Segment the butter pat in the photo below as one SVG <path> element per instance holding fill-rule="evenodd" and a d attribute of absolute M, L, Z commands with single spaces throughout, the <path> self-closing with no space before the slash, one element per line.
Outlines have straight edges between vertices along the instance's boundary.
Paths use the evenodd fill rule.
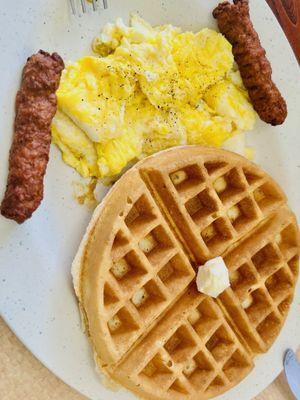
<path fill-rule="evenodd" d="M 196 281 L 198 291 L 210 296 L 216 297 L 220 294 L 227 288 L 230 286 L 229 275 L 228 270 L 224 261 L 220 256 L 213 259 L 207 261 L 204 265 L 199 267 L 198 270 Z"/>

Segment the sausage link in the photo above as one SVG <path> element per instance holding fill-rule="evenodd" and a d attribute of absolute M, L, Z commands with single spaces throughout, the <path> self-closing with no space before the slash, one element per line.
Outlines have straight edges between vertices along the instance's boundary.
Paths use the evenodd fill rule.
<path fill-rule="evenodd" d="M 43 182 L 49 157 L 51 138 L 50 126 L 57 108 L 57 102 L 55 93 L 58 87 L 64 64 L 60 56 L 56 53 L 50 54 L 41 50 L 36 54 L 32 55 L 28 60 L 23 70 L 21 87 L 16 96 L 16 113 L 14 127 L 14 135 L 9 158 L 9 170 L 6 191 L 1 206 L 1 214 L 20 223 L 31 217 L 32 213 L 37 209 L 43 198 Z"/>
<path fill-rule="evenodd" d="M 226 1 L 218 5 L 213 12 L 213 16 L 217 19 L 218 25 L 221 32 L 232 45 L 232 49 L 235 60 L 239 67 L 242 79 L 254 108 L 262 120 L 273 125 L 279 125 L 283 123 L 287 115 L 287 107 L 284 99 L 272 79 L 272 68 L 266 56 L 266 52 L 261 45 L 259 37 L 253 26 L 250 17 L 248 0 L 234 0 L 232 4 Z"/>

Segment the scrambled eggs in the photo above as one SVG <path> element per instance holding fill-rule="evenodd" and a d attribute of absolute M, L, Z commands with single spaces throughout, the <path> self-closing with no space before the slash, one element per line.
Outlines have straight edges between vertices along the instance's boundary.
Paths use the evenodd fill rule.
<path fill-rule="evenodd" d="M 187 144 L 205 144 L 219 146 L 238 133 L 253 129 L 256 116 L 235 66 L 230 43 L 218 32 L 206 28 L 197 33 L 185 32 L 171 25 L 153 27 L 137 16 L 132 16 L 130 26 L 126 26 L 119 18 L 115 24 L 107 24 L 99 37 L 94 40 L 92 47 L 97 56 L 88 56 L 68 65 L 63 74 L 57 94 L 59 108 L 52 125 L 53 142 L 62 150 L 63 160 L 85 177 L 107 178 L 119 174 L 127 165 L 145 156 L 172 146 Z"/>

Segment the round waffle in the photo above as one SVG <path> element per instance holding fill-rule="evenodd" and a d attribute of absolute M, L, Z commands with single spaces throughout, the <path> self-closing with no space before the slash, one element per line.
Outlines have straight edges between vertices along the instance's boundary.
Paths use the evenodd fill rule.
<path fill-rule="evenodd" d="M 253 369 L 253 359 L 257 353 L 266 352 L 275 340 L 283 324 L 292 300 L 298 273 L 299 251 L 299 233 L 295 217 L 288 207 L 286 197 L 276 182 L 256 165 L 236 154 L 218 149 L 199 146 L 189 146 L 165 151 L 139 162 L 118 181 L 95 211 L 73 265 L 74 284 L 85 324 L 99 365 L 111 378 L 145 399 L 205 399 L 217 396 L 235 385 Z M 229 270 L 231 286 L 216 299 L 201 294 L 196 290 L 195 279 L 198 266 L 219 254 L 223 257 Z"/>

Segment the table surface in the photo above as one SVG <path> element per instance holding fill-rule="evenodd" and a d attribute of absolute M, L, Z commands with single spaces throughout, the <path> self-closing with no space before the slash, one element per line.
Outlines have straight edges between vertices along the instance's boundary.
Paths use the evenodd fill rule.
<path fill-rule="evenodd" d="M 17 400 L 21 399 L 32 400 L 86 400 L 86 398 L 73 390 L 56 377 L 39 362 L 22 344 L 10 330 L 7 326 L 4 321 L 0 319 L 0 398 L 3 400 Z M 300 63 L 300 0 L 266 0 L 272 9 L 279 21 L 294 51 L 299 63 Z M 255 400 L 293 400 L 294 398 L 289 389 L 284 376 L 283 372 L 267 389 L 258 396 Z"/>

